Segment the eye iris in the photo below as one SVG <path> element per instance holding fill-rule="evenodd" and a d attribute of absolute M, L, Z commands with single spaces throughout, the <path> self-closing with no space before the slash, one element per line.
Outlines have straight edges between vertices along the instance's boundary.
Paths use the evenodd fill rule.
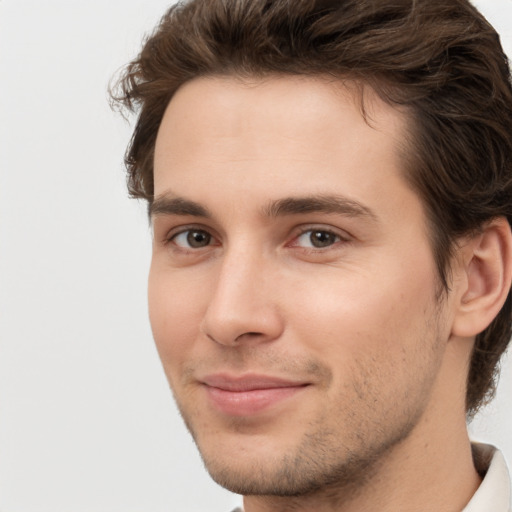
<path fill-rule="evenodd" d="M 198 248 L 199 247 L 205 247 L 210 243 L 211 237 L 209 234 L 203 231 L 190 231 L 187 235 L 187 242 L 190 247 Z"/>
<path fill-rule="evenodd" d="M 324 231 L 313 231 L 310 236 L 311 244 L 315 247 L 325 247 L 331 245 L 335 242 L 335 236 L 331 233 Z"/>

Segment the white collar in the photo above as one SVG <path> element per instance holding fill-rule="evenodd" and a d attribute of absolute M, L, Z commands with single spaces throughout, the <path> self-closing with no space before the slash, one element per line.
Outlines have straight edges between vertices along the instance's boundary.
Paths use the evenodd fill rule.
<path fill-rule="evenodd" d="M 476 443 L 472 445 L 476 468 L 486 473 L 480 486 L 469 503 L 461 512 L 512 512 L 511 505 L 511 489 L 510 478 L 505 460 L 501 452 L 492 446 L 488 445 Z"/>

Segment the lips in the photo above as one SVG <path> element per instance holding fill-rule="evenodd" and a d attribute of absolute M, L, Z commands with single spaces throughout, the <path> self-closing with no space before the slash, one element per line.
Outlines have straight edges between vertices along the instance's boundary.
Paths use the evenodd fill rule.
<path fill-rule="evenodd" d="M 201 380 L 211 405 L 220 412 L 232 416 L 251 416 L 270 409 L 290 399 L 305 390 L 309 383 L 293 381 L 269 376 L 257 375 L 248 375 L 237 377 L 221 374 L 207 376 Z"/>

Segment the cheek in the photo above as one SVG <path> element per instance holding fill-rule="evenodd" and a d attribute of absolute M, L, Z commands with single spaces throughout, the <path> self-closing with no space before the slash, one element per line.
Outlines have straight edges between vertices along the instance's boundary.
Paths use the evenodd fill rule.
<path fill-rule="evenodd" d="M 307 343 L 317 352 L 317 356 L 325 361 L 336 361 L 342 365 L 359 355 L 363 358 L 370 354 L 386 359 L 401 359 L 403 351 L 415 350 L 421 339 L 427 322 L 436 313 L 434 274 L 430 261 L 419 262 L 418 267 L 394 261 L 394 265 L 382 263 L 382 267 L 374 269 L 370 272 L 340 272 L 329 279 L 316 279 L 311 282 L 306 277 L 301 280 L 301 289 L 294 294 L 295 301 L 291 309 L 300 314 L 295 314 L 295 335 L 301 339 L 307 332 Z"/>
<path fill-rule="evenodd" d="M 404 417 L 415 415 L 418 409 L 424 406 L 440 364 L 443 350 L 439 311 L 435 301 L 435 288 L 431 274 L 416 274 L 415 279 L 410 275 L 391 279 L 377 278 L 373 281 L 358 282 L 347 279 L 322 288 L 322 293 L 305 293 L 304 289 L 300 295 L 307 298 L 296 304 L 295 308 L 304 313 L 296 316 L 294 339 L 300 339 L 307 352 L 331 371 L 332 380 L 328 389 L 329 406 L 322 417 L 327 422 L 332 408 L 347 411 L 346 422 L 353 422 L 353 432 L 377 428 L 383 422 L 393 423 L 398 413 L 397 404 Z"/>
<path fill-rule="evenodd" d="M 205 298 L 200 286 L 194 286 L 190 280 L 177 278 L 177 276 L 159 272 L 152 267 L 150 271 L 148 286 L 148 301 L 150 322 L 155 343 L 161 360 L 170 381 L 172 377 L 172 370 L 183 365 L 197 338 L 202 318 L 203 305 Z"/>

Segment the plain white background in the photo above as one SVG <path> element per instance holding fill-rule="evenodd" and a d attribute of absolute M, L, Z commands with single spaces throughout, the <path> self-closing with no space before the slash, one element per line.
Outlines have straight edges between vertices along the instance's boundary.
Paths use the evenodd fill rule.
<path fill-rule="evenodd" d="M 112 73 L 136 54 L 144 33 L 150 31 L 170 2 L 162 0 L 0 0 L 0 511 L 5 512 L 161 512 L 166 511 L 225 512 L 241 500 L 211 483 L 174 407 L 151 338 L 146 305 L 146 278 L 150 253 L 150 234 L 143 205 L 127 199 L 121 158 L 130 133 L 128 124 L 108 110 L 106 88 Z M 512 462 L 512 360 L 505 361 L 497 400 L 470 426 L 475 438 L 500 445 Z M 480 0 L 478 4 L 501 33 L 506 51 L 512 56 L 512 0 Z"/>

